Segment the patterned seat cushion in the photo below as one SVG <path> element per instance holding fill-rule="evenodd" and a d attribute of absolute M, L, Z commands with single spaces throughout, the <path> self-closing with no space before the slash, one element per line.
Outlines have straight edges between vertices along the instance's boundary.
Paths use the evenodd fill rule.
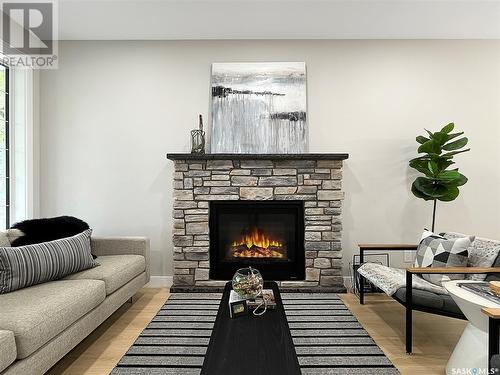
<path fill-rule="evenodd" d="M 453 239 L 447 239 L 444 237 L 425 230 L 420 243 L 418 247 L 415 262 L 415 267 L 466 267 L 468 263 L 468 249 L 474 241 L 474 236 L 464 237 Z M 466 275 L 460 274 L 423 274 L 422 277 L 426 280 L 434 284 L 439 285 L 446 281 L 464 279 Z"/>

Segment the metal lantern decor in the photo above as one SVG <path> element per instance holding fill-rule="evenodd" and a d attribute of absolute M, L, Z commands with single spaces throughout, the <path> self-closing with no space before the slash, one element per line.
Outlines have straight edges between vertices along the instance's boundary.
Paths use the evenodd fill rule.
<path fill-rule="evenodd" d="M 204 154 L 205 152 L 205 133 L 203 130 L 203 121 L 201 113 L 199 116 L 199 129 L 192 130 L 191 133 L 191 153 L 198 154 Z"/>

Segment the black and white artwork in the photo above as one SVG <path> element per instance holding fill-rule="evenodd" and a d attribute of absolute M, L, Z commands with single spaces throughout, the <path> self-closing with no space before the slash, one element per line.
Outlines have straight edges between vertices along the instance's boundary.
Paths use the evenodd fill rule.
<path fill-rule="evenodd" d="M 211 153 L 302 153 L 307 151 L 306 84 L 306 71 L 304 62 L 273 62 L 269 63 L 212 63 L 212 116 Z"/>

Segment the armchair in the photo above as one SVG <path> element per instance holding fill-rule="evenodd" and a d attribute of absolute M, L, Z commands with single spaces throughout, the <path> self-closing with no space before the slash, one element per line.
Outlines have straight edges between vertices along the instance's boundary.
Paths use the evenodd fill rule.
<path fill-rule="evenodd" d="M 406 308 L 406 323 L 405 327 L 406 337 L 406 353 L 412 353 L 412 314 L 413 310 L 461 319 L 466 319 L 458 306 L 445 289 L 430 283 L 417 275 L 422 274 L 438 273 L 443 274 L 487 274 L 486 281 L 495 280 L 500 280 L 500 241 L 476 237 L 472 250 L 469 254 L 469 262 L 474 257 L 473 265 L 477 259 L 484 260 L 483 254 L 487 254 L 495 259 L 491 267 L 418 268 L 412 267 L 405 269 L 400 269 L 364 263 L 364 254 L 369 251 L 376 250 L 385 250 L 390 252 L 417 249 L 417 245 L 409 244 L 360 244 L 360 261 L 362 265 L 358 270 L 360 277 L 360 303 L 365 304 L 363 285 L 365 277 Z M 465 235 L 456 233 L 443 233 L 446 238 L 457 238 Z"/>

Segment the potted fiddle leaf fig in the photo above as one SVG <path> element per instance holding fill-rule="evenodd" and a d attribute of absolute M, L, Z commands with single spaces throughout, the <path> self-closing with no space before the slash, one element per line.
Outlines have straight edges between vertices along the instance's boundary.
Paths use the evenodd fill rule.
<path fill-rule="evenodd" d="M 422 155 L 409 161 L 409 166 L 424 174 L 425 175 L 416 178 L 412 185 L 411 190 L 416 197 L 429 201 L 433 201 L 432 230 L 434 232 L 437 201 L 447 202 L 455 200 L 459 194 L 459 187 L 465 184 L 468 180 L 463 174 L 459 173 L 458 168 L 449 168 L 455 163 L 453 159 L 455 155 L 469 151 L 471 148 L 464 148 L 468 142 L 468 137 L 462 137 L 464 132 L 451 133 L 454 128 L 454 123 L 450 123 L 438 131 L 433 133 L 427 130 L 428 136 L 417 136 L 416 140 L 419 144 L 418 153 Z"/>

